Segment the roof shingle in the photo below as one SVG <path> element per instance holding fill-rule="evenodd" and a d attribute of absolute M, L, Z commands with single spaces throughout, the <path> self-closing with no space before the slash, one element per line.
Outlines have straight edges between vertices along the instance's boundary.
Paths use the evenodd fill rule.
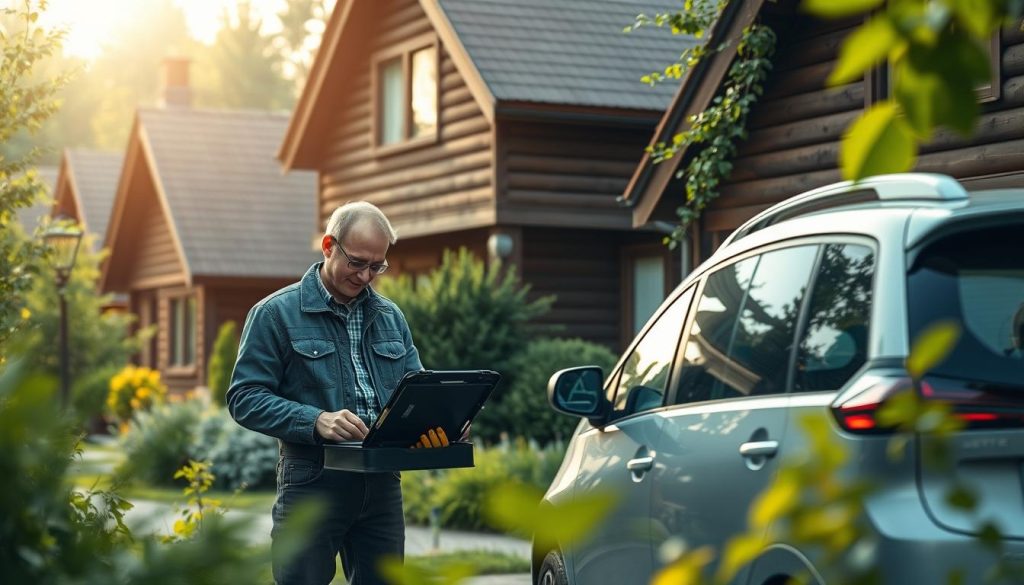
<path fill-rule="evenodd" d="M 283 174 L 273 155 L 288 123 L 288 115 L 255 111 L 227 111 L 184 109 L 140 109 L 140 125 L 152 152 L 158 177 L 192 275 L 252 277 L 299 277 L 318 256 L 311 249 L 311 237 L 317 230 L 316 197 L 316 173 L 304 171 Z"/>
<path fill-rule="evenodd" d="M 622 32 L 625 26 L 632 24 L 639 13 L 678 10 L 680 3 L 666 0 L 437 0 L 479 72 L 497 100 L 664 111 L 679 84 L 665 83 L 651 88 L 641 84 L 640 77 L 674 63 L 685 48 L 696 43 L 695 39 L 647 26 L 627 34 Z"/>

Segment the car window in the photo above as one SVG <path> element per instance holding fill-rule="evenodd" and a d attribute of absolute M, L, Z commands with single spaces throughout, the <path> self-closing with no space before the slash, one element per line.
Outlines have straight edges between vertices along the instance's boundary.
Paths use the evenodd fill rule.
<path fill-rule="evenodd" d="M 676 402 L 683 403 L 752 395 L 781 393 L 785 391 L 787 371 L 801 304 L 818 250 L 818 246 L 800 246 L 770 252 L 735 263 L 710 275 L 697 305 L 694 321 L 684 348 Z"/>
<path fill-rule="evenodd" d="M 825 248 L 809 302 L 807 326 L 800 341 L 794 384 L 794 391 L 818 391 L 839 389 L 866 362 L 875 257 L 873 250 L 867 246 L 850 244 L 828 244 Z"/>
<path fill-rule="evenodd" d="M 932 370 L 933 374 L 950 378 L 1017 387 L 1024 385 L 1024 257 L 1019 252 L 1024 224 L 1015 223 L 951 234 L 929 245 L 917 258 L 908 274 L 908 313 L 911 339 L 915 339 L 931 325 L 941 321 L 951 321 L 962 325 L 961 336 L 949 356 Z"/>
<path fill-rule="evenodd" d="M 613 399 L 613 419 L 651 408 L 661 406 L 671 367 L 672 361 L 677 349 L 687 310 L 693 297 L 692 287 L 677 298 L 657 319 L 640 341 L 623 361 L 620 380 Z"/>

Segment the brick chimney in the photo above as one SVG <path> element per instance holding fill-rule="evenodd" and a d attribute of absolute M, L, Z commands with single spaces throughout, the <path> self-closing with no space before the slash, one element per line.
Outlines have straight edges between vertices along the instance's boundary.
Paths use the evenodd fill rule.
<path fill-rule="evenodd" d="M 190 59 L 186 57 L 166 57 L 163 61 L 163 72 L 160 102 L 160 106 L 166 108 L 191 108 L 192 96 L 189 79 L 189 73 Z"/>

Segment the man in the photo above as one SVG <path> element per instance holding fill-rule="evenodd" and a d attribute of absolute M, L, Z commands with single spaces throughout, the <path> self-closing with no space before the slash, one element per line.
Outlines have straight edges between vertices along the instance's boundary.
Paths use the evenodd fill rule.
<path fill-rule="evenodd" d="M 278 585 L 327 585 L 335 575 L 335 555 L 341 555 L 346 576 L 353 585 L 384 583 L 376 571 L 379 556 L 404 554 L 404 525 L 400 481 L 397 473 L 356 473 L 323 469 L 323 442 L 362 439 L 405 373 L 423 368 L 405 317 L 394 303 L 373 291 L 369 284 L 387 269 L 386 254 L 398 237 L 387 218 L 377 207 L 363 201 L 343 205 L 333 212 L 321 241 L 324 261 L 313 265 L 299 282 L 275 292 L 254 306 L 247 317 L 227 399 L 229 412 L 240 425 L 280 439 L 277 498 L 273 508 L 272 549 L 280 553 L 280 532 L 297 504 L 319 496 L 327 505 L 306 547 L 285 563 L 274 554 L 273 574 Z"/>

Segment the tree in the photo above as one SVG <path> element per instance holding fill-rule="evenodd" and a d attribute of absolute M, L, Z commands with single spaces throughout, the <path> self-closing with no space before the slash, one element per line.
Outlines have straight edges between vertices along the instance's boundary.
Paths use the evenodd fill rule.
<path fill-rule="evenodd" d="M 214 403 L 226 406 L 226 394 L 229 387 L 234 364 L 237 358 L 239 343 L 236 322 L 228 321 L 221 325 L 213 345 L 213 349 L 208 368 L 208 379 L 207 383 Z"/>
<path fill-rule="evenodd" d="M 75 265 L 65 290 L 68 305 L 69 364 L 76 406 L 92 414 L 98 413 L 103 405 L 110 376 L 129 362 L 130 356 L 141 349 L 141 339 L 129 333 L 133 318 L 129 314 L 113 312 L 104 313 L 103 308 L 111 302 L 113 296 L 96 294 L 100 263 L 105 253 L 92 251 L 93 234 L 84 236 Z M 25 297 L 25 333 L 13 346 L 33 371 L 56 377 L 59 373 L 58 353 L 52 350 L 53 342 L 59 335 L 59 314 L 53 270 L 42 270 L 33 280 L 33 286 Z"/>
<path fill-rule="evenodd" d="M 828 80 L 832 86 L 854 81 L 870 69 L 886 61 L 892 74 L 892 97 L 876 104 L 854 121 L 845 133 L 841 147 L 840 160 L 844 176 L 856 180 L 870 175 L 911 170 L 916 160 L 919 144 L 930 141 L 936 129 L 945 126 L 967 137 L 973 132 L 979 110 L 974 88 L 988 78 L 989 62 L 982 46 L 999 28 L 1016 22 L 1024 11 L 1024 4 L 1018 0 L 858 0 L 839 2 L 832 0 L 804 0 L 803 7 L 811 13 L 828 18 L 837 18 L 872 12 L 871 17 L 844 41 L 837 63 Z"/>
<path fill-rule="evenodd" d="M 118 20 L 119 24 L 100 54 L 86 73 L 91 88 L 101 96 L 90 117 L 95 138 L 94 146 L 110 150 L 124 150 L 134 113 L 139 105 L 154 105 L 159 97 L 162 63 L 167 56 L 188 55 L 195 45 L 189 35 L 184 13 L 175 0 L 152 0 L 145 2 L 125 3 Z"/>
<path fill-rule="evenodd" d="M 4 8 L 1 13 L 9 22 L 13 21 L 18 28 L 0 28 L 0 43 L 4 47 L 0 57 L 0 142 L 5 144 L 23 130 L 37 131 L 45 120 L 54 114 L 58 105 L 53 95 L 69 80 L 64 74 L 34 82 L 33 75 L 39 64 L 59 50 L 63 31 L 44 31 L 36 25 L 40 9 L 45 5 L 26 0 L 20 8 Z M 31 204 L 43 189 L 32 167 L 39 155 L 39 149 L 33 148 L 24 155 L 0 158 L 0 363 L 5 359 L 7 342 L 12 334 L 23 325 L 24 295 L 31 286 L 33 274 L 37 274 L 46 252 L 39 242 L 25 237 L 17 222 L 16 211 Z"/>
<path fill-rule="evenodd" d="M 314 50 L 319 44 L 330 10 L 329 4 L 334 4 L 325 0 L 292 0 L 277 14 L 283 28 L 274 41 L 285 65 L 285 74 L 291 78 L 296 88 L 303 86 L 307 77 Z"/>
<path fill-rule="evenodd" d="M 253 17 L 248 0 L 237 3 L 237 21 L 233 21 L 226 10 L 222 16 L 222 26 L 216 37 L 214 44 L 199 51 L 198 63 L 200 76 L 196 78 L 205 82 L 196 100 L 200 105 L 229 108 L 249 108 L 265 110 L 290 108 L 294 96 L 290 82 L 283 77 L 281 55 L 274 49 L 272 37 L 262 32 L 263 20 Z"/>

